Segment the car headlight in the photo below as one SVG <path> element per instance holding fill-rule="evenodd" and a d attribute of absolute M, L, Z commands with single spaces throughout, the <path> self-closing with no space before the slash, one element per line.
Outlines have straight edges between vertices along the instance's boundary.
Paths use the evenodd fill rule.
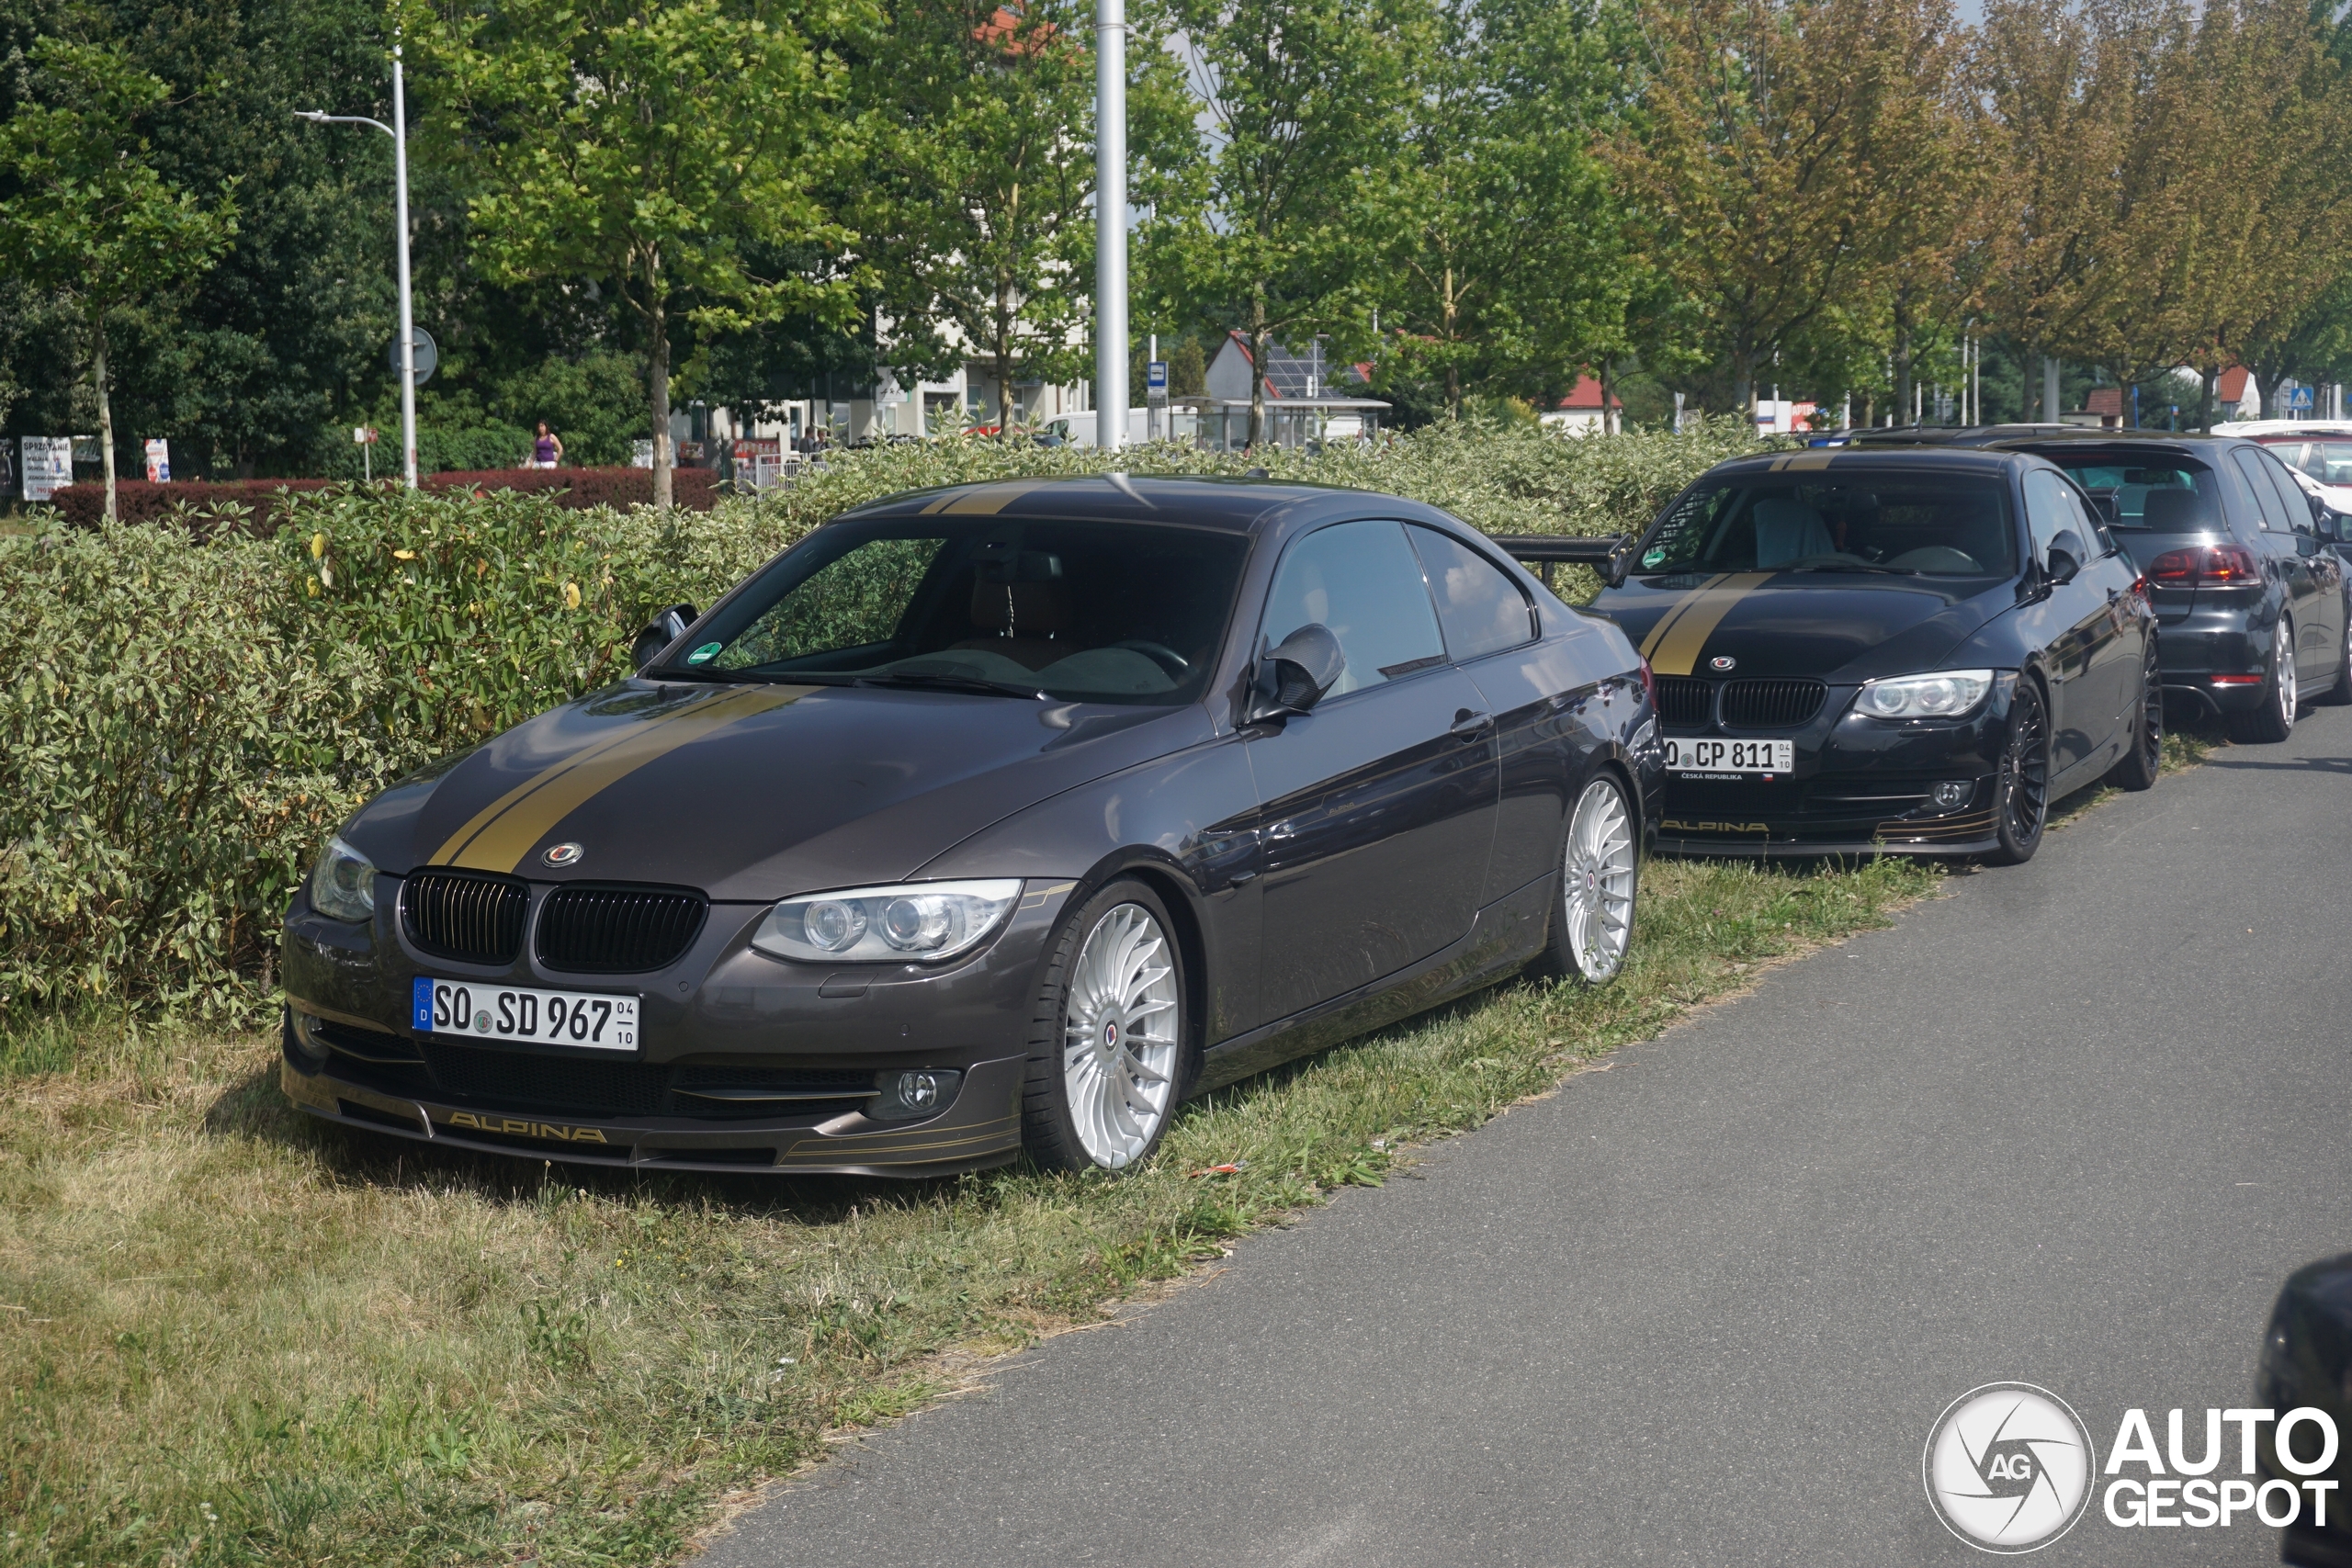
<path fill-rule="evenodd" d="M 1988 670 L 1946 671 L 1874 681 L 1865 684 L 1856 702 L 1857 710 L 1871 716 L 1890 719 L 1959 717 L 1972 711 L 1983 702 L 1993 684 L 1994 672 Z"/>
<path fill-rule="evenodd" d="M 808 895 L 777 903 L 761 923 L 752 940 L 752 948 L 771 955 L 807 962 L 847 963 L 943 960 L 970 950 L 991 933 L 1018 902 L 1023 884 L 1018 879 L 905 885 Z"/>
<path fill-rule="evenodd" d="M 371 921 L 375 908 L 374 886 L 378 869 L 368 859 L 338 836 L 331 836 L 310 877 L 311 902 L 315 909 L 334 919 L 356 922 Z"/>

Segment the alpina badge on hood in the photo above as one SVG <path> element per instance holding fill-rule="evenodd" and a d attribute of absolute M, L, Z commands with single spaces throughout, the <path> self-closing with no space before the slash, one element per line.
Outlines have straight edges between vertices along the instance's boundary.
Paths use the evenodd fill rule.
<path fill-rule="evenodd" d="M 1718 655 L 1710 660 L 1710 666 L 1714 671 L 1726 672 L 1736 668 L 1736 660 L 1729 656 Z"/>
<path fill-rule="evenodd" d="M 555 845 L 547 850 L 541 857 L 546 864 L 551 867 L 562 868 L 577 864 L 584 857 L 584 851 L 582 845 L 576 842 L 566 842 Z"/>

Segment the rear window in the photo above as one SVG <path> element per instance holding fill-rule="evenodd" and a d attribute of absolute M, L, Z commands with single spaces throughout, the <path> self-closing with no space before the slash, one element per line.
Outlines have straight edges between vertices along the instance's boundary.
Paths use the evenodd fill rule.
<path fill-rule="evenodd" d="M 2006 481 L 1986 476 L 1913 468 L 1877 472 L 1850 468 L 1831 477 L 1773 473 L 1702 483 L 1681 499 L 1645 539 L 1635 570 L 1645 574 L 1765 571 L 1820 574 L 1823 581 L 1857 573 L 1910 576 L 2008 576 L 2016 570 L 2016 541 Z"/>
<path fill-rule="evenodd" d="M 2110 526 L 2160 533 L 2206 532 L 2224 527 L 2219 482 L 2210 468 L 2189 459 L 2167 457 L 2156 463 L 2123 463 L 2111 458 L 2072 457 L 2063 453 L 2044 453 L 2048 459 L 2064 468 L 2104 511 Z"/>

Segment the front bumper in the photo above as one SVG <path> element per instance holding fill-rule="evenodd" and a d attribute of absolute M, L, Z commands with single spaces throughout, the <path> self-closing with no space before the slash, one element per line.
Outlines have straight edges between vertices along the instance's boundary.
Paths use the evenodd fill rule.
<path fill-rule="evenodd" d="M 1960 855 L 1987 852 L 1996 847 L 1995 790 L 2007 730 L 2012 676 L 2004 675 L 1982 708 L 1960 721 L 1883 721 L 1849 713 L 1857 687 L 1831 686 L 1816 716 L 1797 730 L 1675 730 L 1747 739 L 1786 737 L 1793 741 L 1794 766 L 1786 775 L 1710 775 L 1668 772 L 1657 849 L 1669 853 L 1739 857 L 1896 854 Z M 1962 786 L 1957 804 L 1939 803 L 1937 784 Z"/>
<path fill-rule="evenodd" d="M 930 1176 L 1001 1163 L 1016 1153 L 1038 961 L 1074 883 L 1031 882 L 1006 927 L 975 954 L 946 964 L 803 965 L 752 953 L 748 941 L 767 907 L 713 905 L 695 946 L 666 970 L 601 976 L 541 971 L 530 952 L 501 969 L 430 958 L 412 948 L 400 927 L 398 878 L 380 876 L 376 918 L 365 926 L 324 919 L 299 894 L 284 925 L 283 964 L 288 1002 L 280 1083 L 295 1104 L 322 1118 L 438 1145 L 615 1168 Z M 462 981 L 483 992 L 503 986 L 637 996 L 640 1046 L 624 1054 L 417 1031 L 409 1013 L 411 981 L 419 976 Z M 875 1074 L 915 1070 L 959 1074 L 953 1096 L 919 1120 L 879 1120 Z M 548 887 L 532 887 L 532 919 Z"/>

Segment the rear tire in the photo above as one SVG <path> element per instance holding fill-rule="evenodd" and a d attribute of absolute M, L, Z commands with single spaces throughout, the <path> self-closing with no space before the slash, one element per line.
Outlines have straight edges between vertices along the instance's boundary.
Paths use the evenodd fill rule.
<path fill-rule="evenodd" d="M 2315 704 L 2333 705 L 2352 705 L 2352 597 L 2346 601 L 2346 635 L 2340 645 L 2335 681 L 2324 694 L 2314 699 Z"/>
<path fill-rule="evenodd" d="M 1620 972 L 1629 951 L 1638 892 L 1639 860 L 1634 818 L 1624 789 L 1613 773 L 1603 772 L 1584 787 L 1571 811 L 1562 851 L 1559 891 L 1552 908 L 1545 948 L 1528 970 L 1538 978 L 1573 978 L 1589 987 L 1606 984 Z"/>
<path fill-rule="evenodd" d="M 2243 742 L 2282 743 L 2291 735 L 2298 714 L 2299 692 L 2294 663 L 2294 639 L 2291 621 L 2283 613 L 2275 627 L 2269 676 L 2260 689 L 2262 700 L 2255 710 L 2231 715 L 2229 728 L 2233 739 Z"/>
<path fill-rule="evenodd" d="M 1996 849 L 1986 858 L 1994 864 L 2015 865 L 2028 862 L 2037 851 L 2047 824 L 2050 738 L 2046 703 L 2035 680 L 2022 675 L 2017 684 L 2010 706 L 2008 734 L 1996 779 Z"/>
<path fill-rule="evenodd" d="M 2153 632 L 2148 638 L 2138 715 L 2132 728 L 2129 752 L 2107 773 L 2107 783 L 2128 791 L 2144 791 L 2154 786 L 2162 767 L 2164 701 L 2155 640 Z"/>
<path fill-rule="evenodd" d="M 1115 1171 L 1140 1163 L 1156 1147 L 1195 1071 L 1184 962 L 1172 920 L 1159 896 L 1139 880 L 1121 879 L 1110 883 L 1069 913 L 1049 948 L 1036 988 L 1023 1106 L 1023 1144 L 1039 1163 L 1052 1169 Z"/>

